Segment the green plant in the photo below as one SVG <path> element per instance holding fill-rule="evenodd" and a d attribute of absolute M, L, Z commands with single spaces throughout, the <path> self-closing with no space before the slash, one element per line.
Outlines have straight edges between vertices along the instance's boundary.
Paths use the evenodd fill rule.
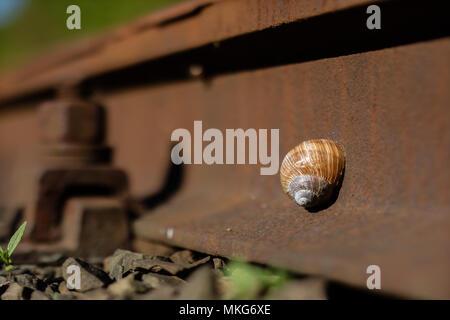
<path fill-rule="evenodd" d="M 12 264 L 11 256 L 15 249 L 19 243 L 20 242 L 25 230 L 27 224 L 26 220 L 18 229 L 13 235 L 10 240 L 6 249 L 7 250 L 2 250 L 4 249 L 0 247 L 0 258 L 1 260 L 5 265 L 6 270 L 9 272 L 13 269 L 14 266 Z M 11 277 L 11 273 L 10 273 L 10 277 Z"/>
<path fill-rule="evenodd" d="M 242 261 L 238 260 L 234 260 L 229 263 L 225 270 L 225 275 L 229 278 L 231 287 L 224 297 L 226 299 L 259 299 L 263 298 L 266 291 L 271 288 L 280 287 L 285 284 L 289 278 L 289 274 L 285 270 L 268 267 L 265 268 Z"/>

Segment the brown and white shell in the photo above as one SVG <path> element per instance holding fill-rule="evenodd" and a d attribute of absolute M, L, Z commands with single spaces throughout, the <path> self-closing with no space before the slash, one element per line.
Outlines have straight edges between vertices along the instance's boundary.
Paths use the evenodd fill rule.
<path fill-rule="evenodd" d="M 312 208 L 323 204 L 330 199 L 334 189 L 339 182 L 344 168 L 345 162 L 343 151 L 338 143 L 327 139 L 317 139 L 303 142 L 288 152 L 281 165 L 280 172 L 280 178 L 283 190 L 286 193 L 299 205 L 306 208 Z"/>

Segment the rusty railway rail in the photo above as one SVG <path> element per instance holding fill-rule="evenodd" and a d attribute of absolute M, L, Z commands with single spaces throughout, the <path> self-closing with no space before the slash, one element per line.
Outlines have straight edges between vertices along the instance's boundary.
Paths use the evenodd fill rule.
<path fill-rule="evenodd" d="M 94 225 L 105 219 L 104 210 L 112 210 L 123 226 L 123 202 L 98 201 L 92 204 L 71 188 L 86 185 L 67 173 L 92 171 L 91 193 L 103 197 L 132 196 L 144 211 L 133 223 L 132 233 L 139 242 L 154 241 L 233 258 L 237 257 L 287 268 L 296 272 L 321 275 L 335 280 L 365 287 L 367 265 L 376 264 L 382 268 L 382 287 L 385 292 L 408 297 L 450 298 L 450 200 L 449 196 L 450 130 L 450 58 L 449 23 L 439 2 L 426 6 L 420 1 L 379 1 L 383 14 L 383 28 L 373 35 L 365 29 L 365 7 L 374 1 L 354 0 L 318 3 L 310 1 L 229 0 L 225 1 L 191 1 L 169 11 L 148 17 L 103 36 L 53 54 L 0 78 L 0 204 L 12 208 L 27 208 L 27 217 L 39 219 L 30 238 L 33 242 L 52 241 L 65 234 L 61 241 L 74 241 L 90 229 L 70 231 L 70 223 L 90 212 L 100 212 Z M 278 175 L 259 176 L 259 166 L 249 165 L 210 166 L 202 165 L 170 165 L 170 133 L 177 128 L 192 128 L 193 120 L 202 120 L 204 128 L 280 128 L 280 158 L 298 142 L 312 138 L 329 138 L 343 144 L 346 154 L 346 171 L 338 199 L 327 209 L 312 213 L 299 208 L 282 193 Z M 81 100 L 102 104 L 106 115 L 106 142 L 114 151 L 114 162 L 93 160 L 75 152 L 75 162 L 67 163 L 67 149 L 51 165 L 42 163 L 38 157 L 41 144 L 38 133 L 44 130 L 38 116 L 46 100 L 65 101 L 60 116 L 70 124 L 70 106 Z M 80 143 L 68 127 L 55 141 L 63 146 Z M 81 141 L 86 150 L 101 149 L 104 141 Z M 192 77 L 188 72 L 191 65 L 201 66 L 204 72 L 201 77 Z M 120 243 L 127 234 L 122 228 L 114 243 Z M 42 191 L 41 197 L 36 189 L 38 176 Z M 44 209 L 35 211 L 35 204 L 40 201 Z M 80 209 L 74 209 L 73 201 L 83 204 Z M 110 225 L 104 233 L 109 235 L 115 227 Z M 93 119 L 89 112 L 80 119 Z M 116 179 L 104 170 L 120 175 Z M 62 208 L 68 198 L 71 205 Z M 42 178 L 50 174 L 49 183 Z"/>

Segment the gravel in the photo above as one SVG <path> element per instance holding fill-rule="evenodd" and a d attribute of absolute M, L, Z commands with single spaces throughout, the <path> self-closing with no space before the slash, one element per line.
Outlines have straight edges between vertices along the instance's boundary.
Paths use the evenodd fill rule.
<path fill-rule="evenodd" d="M 214 268 L 211 257 L 204 255 L 197 257 L 191 251 L 182 250 L 168 256 L 151 256 L 125 250 L 117 249 L 113 255 L 108 257 L 101 263 L 93 263 L 74 257 L 57 260 L 64 262 L 56 265 L 54 259 L 47 264 L 41 261 L 38 265 L 24 265 L 16 266 L 10 274 L 3 268 L 0 272 L 0 300 L 67 300 L 82 299 L 95 300 L 118 299 L 176 299 L 180 297 L 185 298 L 192 295 L 192 299 L 204 297 L 209 298 L 219 298 L 214 288 L 217 281 L 211 273 Z M 78 287 L 75 277 L 74 269 L 79 270 L 79 280 Z M 205 288 L 199 291 L 194 288 L 199 285 Z M 192 277 L 193 281 L 189 281 Z"/>

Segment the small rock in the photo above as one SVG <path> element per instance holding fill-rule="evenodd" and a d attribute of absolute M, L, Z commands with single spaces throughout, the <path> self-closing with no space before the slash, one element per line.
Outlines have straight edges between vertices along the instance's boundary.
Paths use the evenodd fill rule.
<path fill-rule="evenodd" d="M 225 262 L 220 258 L 216 258 L 218 257 L 214 258 L 213 257 L 213 261 L 214 269 L 218 269 L 220 270 L 224 268 L 225 266 Z"/>
<path fill-rule="evenodd" d="M 67 268 L 71 265 L 77 265 L 80 269 L 80 289 L 76 289 L 77 291 L 82 292 L 102 287 L 108 285 L 112 281 L 105 272 L 79 259 L 72 258 L 68 258 L 64 263 L 62 267 L 63 278 L 67 281 L 71 275 L 67 273 Z"/>
<path fill-rule="evenodd" d="M 146 257 L 146 258 L 133 261 L 132 269 L 144 269 L 153 272 L 159 272 L 163 270 L 173 275 L 177 274 L 179 272 L 184 269 L 184 266 L 168 261 L 163 260 L 158 257 Z"/>
<path fill-rule="evenodd" d="M 48 296 L 44 293 L 42 291 L 34 290 L 31 295 L 30 300 L 50 300 L 49 296 Z"/>
<path fill-rule="evenodd" d="M 60 294 L 71 294 L 70 290 L 68 289 L 66 281 L 64 281 L 60 283 L 58 287 L 58 290 Z"/>
<path fill-rule="evenodd" d="M 150 288 L 159 288 L 159 287 L 167 285 L 172 286 L 178 286 L 183 284 L 187 282 L 180 278 L 179 277 L 173 276 L 162 275 L 154 273 L 149 273 L 147 274 L 143 274 L 142 277 L 142 282 Z"/>
<path fill-rule="evenodd" d="M 147 270 L 152 272 L 156 272 L 165 271 L 173 275 L 175 275 L 183 270 L 190 269 L 196 267 L 209 261 L 210 257 L 208 256 L 204 258 L 197 261 L 193 263 L 186 263 L 180 264 L 162 260 L 161 257 L 147 257 L 143 259 L 133 261 L 133 268 L 135 269 L 139 268 Z"/>
<path fill-rule="evenodd" d="M 174 253 L 170 256 L 170 260 L 175 263 L 180 264 L 189 264 L 194 263 L 194 258 L 192 252 L 189 250 L 182 250 Z"/>
<path fill-rule="evenodd" d="M 8 278 L 3 276 L 0 276 L 0 285 L 2 285 L 8 282 Z"/>
<path fill-rule="evenodd" d="M 57 268 L 55 271 L 54 278 L 63 278 L 63 273 L 61 268 Z"/>
<path fill-rule="evenodd" d="M 183 300 L 203 300 L 216 299 L 218 298 L 216 286 L 216 281 L 214 272 L 207 266 L 204 266 L 194 272 L 187 280 L 187 282 L 181 290 L 178 299 Z"/>
<path fill-rule="evenodd" d="M 110 256 L 106 257 L 103 261 L 103 270 L 109 274 L 111 270 L 112 264 L 112 259 L 115 257 L 113 256 Z"/>
<path fill-rule="evenodd" d="M 122 275 L 133 268 L 133 262 L 139 259 L 143 259 L 144 255 L 142 254 L 136 253 L 126 250 L 119 249 L 114 252 L 113 256 L 106 259 L 104 263 L 105 265 L 105 271 L 109 273 L 109 276 L 113 279 L 121 279 Z"/>
<path fill-rule="evenodd" d="M 14 282 L 15 283 L 11 283 L 6 291 L 2 294 L 1 299 L 2 300 L 20 300 L 22 297 L 22 293 L 24 288 L 20 285 L 19 284 Z"/>
<path fill-rule="evenodd" d="M 105 289 L 101 288 L 97 289 L 95 289 L 85 293 L 79 295 L 77 298 L 83 300 L 107 300 L 111 299 L 111 297 Z"/>
<path fill-rule="evenodd" d="M 228 295 L 228 293 L 232 292 L 233 288 L 233 284 L 231 278 L 226 276 L 220 275 L 217 279 L 217 287 L 218 295 L 224 299 L 231 298 L 231 295 L 230 297 L 226 296 Z"/>
<path fill-rule="evenodd" d="M 137 273 L 133 273 L 123 278 L 118 280 L 109 286 L 107 289 L 108 292 L 115 297 L 121 299 L 127 299 L 132 297 L 136 293 L 144 293 L 148 290 L 144 283 L 143 283 L 134 279 Z"/>
<path fill-rule="evenodd" d="M 52 296 L 53 300 L 76 300 L 76 296 L 72 294 L 58 294 L 56 293 Z"/>
<path fill-rule="evenodd" d="M 54 292 L 56 291 L 50 286 L 47 286 L 45 290 L 44 291 L 45 294 L 51 297 L 52 297 L 58 292 Z"/>
<path fill-rule="evenodd" d="M 52 282 L 47 282 L 47 287 L 43 290 L 48 296 L 52 297 L 55 293 L 59 292 L 59 285 L 64 282 L 65 284 L 65 282 L 62 277 L 60 278 L 55 278 L 50 281 Z"/>
<path fill-rule="evenodd" d="M 31 274 L 18 274 L 20 275 L 16 275 L 13 277 L 15 281 L 16 282 L 20 285 L 24 287 L 28 287 L 36 289 L 39 285 L 39 282 L 42 282 L 35 276 Z"/>
<path fill-rule="evenodd" d="M 47 279 L 54 278 L 56 274 L 56 268 L 51 266 L 46 266 L 48 267 L 40 267 L 36 268 L 34 272 L 35 272 L 36 276 L 42 279 Z"/>

